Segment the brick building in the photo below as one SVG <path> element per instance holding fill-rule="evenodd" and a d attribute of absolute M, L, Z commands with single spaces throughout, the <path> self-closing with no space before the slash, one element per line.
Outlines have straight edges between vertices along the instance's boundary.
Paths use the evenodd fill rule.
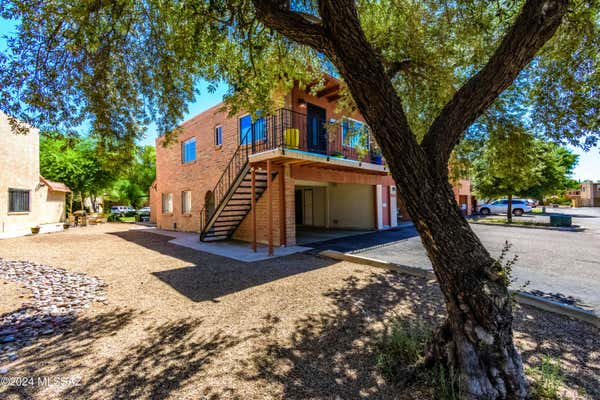
<path fill-rule="evenodd" d="M 600 182 L 594 182 L 590 180 L 582 182 L 579 189 L 567 191 L 567 197 L 571 198 L 575 207 L 600 207 Z"/>
<path fill-rule="evenodd" d="M 243 113 L 229 118 L 221 103 L 182 123 L 177 143 L 168 147 L 162 145 L 163 137 L 157 139 L 157 175 L 150 191 L 151 220 L 160 228 L 200 233 L 201 240 L 208 241 L 231 238 L 245 241 L 271 244 L 275 246 L 295 244 L 297 231 L 311 229 L 387 229 L 397 226 L 396 187 L 360 114 L 342 115 L 336 112 L 336 102 L 339 97 L 340 81 L 328 76 L 324 87 L 314 95 L 297 87 L 276 100 L 283 106 L 273 114 L 253 120 L 250 115 Z"/>

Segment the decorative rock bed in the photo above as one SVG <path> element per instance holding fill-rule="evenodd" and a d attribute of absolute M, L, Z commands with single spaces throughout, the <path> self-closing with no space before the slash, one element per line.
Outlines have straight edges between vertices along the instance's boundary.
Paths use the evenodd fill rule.
<path fill-rule="evenodd" d="M 57 333 L 71 322 L 94 301 L 105 302 L 105 289 L 106 284 L 97 278 L 59 268 L 34 263 L 26 261 L 11 261 L 0 258 L 0 279 L 19 283 L 32 292 L 31 298 L 18 309 L 0 316 L 0 364 L 18 358 L 16 351 L 31 344 L 39 337 Z"/>

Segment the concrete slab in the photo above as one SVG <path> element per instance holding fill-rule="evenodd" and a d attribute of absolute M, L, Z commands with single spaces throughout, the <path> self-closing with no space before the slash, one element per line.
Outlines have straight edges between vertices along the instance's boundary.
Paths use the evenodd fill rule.
<path fill-rule="evenodd" d="M 245 242 L 230 240 L 215 242 L 200 242 L 198 233 L 193 233 L 170 231 L 153 228 L 140 228 L 146 231 L 174 238 L 169 243 L 220 256 L 248 263 L 266 260 L 289 255 L 313 249 L 311 247 L 297 246 L 279 247 L 275 247 L 273 256 L 268 256 L 268 247 L 265 245 L 258 245 L 256 254 L 253 252 L 250 244 Z"/>
<path fill-rule="evenodd" d="M 297 245 L 309 245 L 307 244 L 322 242 L 345 237 L 355 236 L 368 233 L 373 233 L 373 230 L 354 230 L 334 229 L 330 229 L 314 227 L 297 227 L 296 232 L 296 241 Z"/>

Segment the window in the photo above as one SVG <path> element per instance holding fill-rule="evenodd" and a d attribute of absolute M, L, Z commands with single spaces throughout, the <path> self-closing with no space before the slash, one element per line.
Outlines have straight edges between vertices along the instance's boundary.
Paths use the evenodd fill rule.
<path fill-rule="evenodd" d="M 215 145 L 218 146 L 222 145 L 222 126 L 217 126 L 215 129 Z"/>
<path fill-rule="evenodd" d="M 182 163 L 188 163 L 196 160 L 196 138 L 192 138 L 187 140 L 182 143 Z"/>
<path fill-rule="evenodd" d="M 355 147 L 360 147 L 369 148 L 369 137 L 367 125 L 362 122 L 350 118 L 344 117 L 342 123 L 342 143 L 347 146 L 357 148 Z"/>
<path fill-rule="evenodd" d="M 191 202 L 191 195 L 192 195 L 191 191 L 183 191 L 182 194 L 182 214 L 190 214 L 192 205 Z"/>
<path fill-rule="evenodd" d="M 172 193 L 162 193 L 162 212 L 165 213 L 172 213 L 173 211 L 172 197 Z"/>
<path fill-rule="evenodd" d="M 251 115 L 247 115 L 239 118 L 239 122 L 240 140 L 240 144 L 248 144 L 252 142 L 256 142 L 264 140 L 266 137 L 266 123 L 264 118 L 259 118 L 253 124 Z"/>
<path fill-rule="evenodd" d="M 30 190 L 9 189 L 9 207 L 8 212 L 30 212 Z"/>

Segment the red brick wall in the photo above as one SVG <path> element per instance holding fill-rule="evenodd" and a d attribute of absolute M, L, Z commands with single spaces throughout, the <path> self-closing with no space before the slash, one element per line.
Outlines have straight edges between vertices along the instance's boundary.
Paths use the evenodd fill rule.
<path fill-rule="evenodd" d="M 238 117 L 227 118 L 227 112 L 219 111 L 223 105 L 219 104 L 183 123 L 177 139 L 173 144 L 166 148 L 162 146 L 163 138 L 158 138 L 156 142 L 157 154 L 157 167 L 156 187 L 157 203 L 154 207 L 158 227 L 164 229 L 174 229 L 173 223 L 177 223 L 177 230 L 199 232 L 200 226 L 200 212 L 204 205 L 204 201 L 207 191 L 212 190 L 232 157 L 239 144 Z M 181 142 L 196 136 L 196 160 L 186 164 L 182 164 L 181 157 Z M 181 192 L 189 189 L 192 193 L 192 211 L 190 215 L 181 216 Z M 162 214 L 161 193 L 173 193 L 173 214 Z M 222 146 L 214 146 L 214 128 L 218 125 L 223 126 L 222 135 Z"/>
<path fill-rule="evenodd" d="M 286 233 L 287 245 L 295 245 L 295 216 L 294 181 L 291 177 L 289 167 L 286 167 L 284 183 L 285 185 L 285 203 Z M 280 172 L 272 182 L 272 207 L 273 229 L 273 242 L 275 246 L 281 246 L 280 236 L 281 232 L 280 228 L 281 214 L 280 204 L 281 186 L 281 172 Z M 268 205 L 268 191 L 265 191 L 256 203 L 257 217 L 256 215 L 257 229 L 257 243 L 268 244 L 268 215 L 267 211 Z M 252 213 L 249 213 L 242 222 L 232 237 L 239 240 L 248 241 L 252 241 Z"/>

